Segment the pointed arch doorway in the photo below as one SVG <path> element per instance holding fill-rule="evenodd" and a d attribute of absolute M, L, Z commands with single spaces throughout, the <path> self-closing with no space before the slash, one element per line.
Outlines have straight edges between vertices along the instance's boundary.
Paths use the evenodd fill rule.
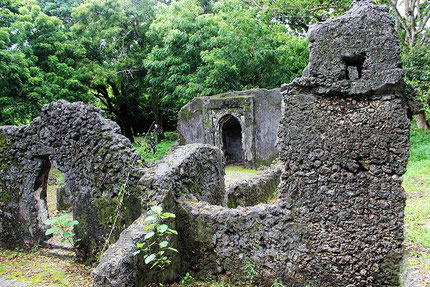
<path fill-rule="evenodd" d="M 220 119 L 220 133 L 222 141 L 222 149 L 224 153 L 226 160 L 226 164 L 239 164 L 243 162 L 242 132 L 242 128 L 240 123 L 238 119 L 232 115 L 226 115 Z"/>

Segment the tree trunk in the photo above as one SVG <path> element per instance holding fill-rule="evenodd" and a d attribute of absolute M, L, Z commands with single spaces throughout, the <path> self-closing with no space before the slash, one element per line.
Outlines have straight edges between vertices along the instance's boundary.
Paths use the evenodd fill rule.
<path fill-rule="evenodd" d="M 163 117 L 162 113 L 160 110 L 159 104 L 158 101 L 158 97 L 152 95 L 151 99 L 152 111 L 154 114 L 155 118 L 155 122 L 157 126 L 156 130 L 157 136 L 157 143 L 159 143 L 165 138 L 164 136 Z"/>
<path fill-rule="evenodd" d="M 429 127 L 429 126 L 426 120 L 424 112 L 419 113 L 416 117 L 417 125 L 419 129 L 428 129 Z"/>

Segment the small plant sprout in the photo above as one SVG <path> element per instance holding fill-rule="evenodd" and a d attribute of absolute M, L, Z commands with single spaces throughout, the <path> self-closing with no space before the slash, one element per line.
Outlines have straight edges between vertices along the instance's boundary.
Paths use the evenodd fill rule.
<path fill-rule="evenodd" d="M 55 217 L 51 219 L 48 219 L 44 222 L 49 228 L 46 230 L 45 235 L 58 234 L 60 234 L 61 238 L 61 242 L 66 242 L 72 245 L 72 246 L 76 246 L 75 245 L 73 238 L 75 235 L 71 230 L 73 226 L 80 224 L 77 220 L 73 220 L 69 219 L 69 214 L 63 214 L 63 215 Z M 81 241 L 78 239 L 74 241 L 76 242 Z"/>
<path fill-rule="evenodd" d="M 177 231 L 172 229 L 166 224 L 164 222 L 169 219 L 177 217 L 173 213 L 163 212 L 163 208 L 160 206 L 152 206 L 151 209 L 154 213 L 146 217 L 145 221 L 148 225 L 145 226 L 145 230 L 149 231 L 144 238 L 144 242 L 136 244 L 138 250 L 133 254 L 136 255 L 142 252 L 144 255 L 145 264 L 150 264 L 151 268 L 157 267 L 162 270 L 166 268 L 171 262 L 168 255 L 172 252 L 178 253 L 178 250 L 172 247 L 170 240 L 173 235 L 177 235 Z"/>

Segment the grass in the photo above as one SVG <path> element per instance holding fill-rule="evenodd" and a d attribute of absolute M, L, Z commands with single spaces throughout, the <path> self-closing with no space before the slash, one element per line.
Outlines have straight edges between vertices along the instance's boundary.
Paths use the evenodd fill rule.
<path fill-rule="evenodd" d="M 403 186 L 407 194 L 407 202 L 405 210 L 406 238 L 408 241 L 419 244 L 430 250 L 430 131 L 423 131 L 413 128 L 411 131 L 411 141 L 410 156 L 407 171 L 404 176 Z"/>
<path fill-rule="evenodd" d="M 156 145 L 156 152 L 148 151 L 147 149 L 149 145 L 149 140 L 144 137 L 136 137 L 133 145 L 139 153 L 144 160 L 148 163 L 152 163 L 160 159 L 167 154 L 169 150 L 175 143 L 177 139 L 177 132 L 165 132 L 166 139 L 160 143 Z"/>
<path fill-rule="evenodd" d="M 414 268 L 420 270 L 417 274 L 428 274 L 423 277 L 429 277 L 430 269 L 430 131 L 418 130 L 414 124 L 411 130 L 411 144 L 409 161 L 407 167 L 407 171 L 404 175 L 404 179 L 403 186 L 407 195 L 405 211 L 405 246 L 409 255 L 407 261 L 407 268 Z"/>
<path fill-rule="evenodd" d="M 260 172 L 261 170 L 248 169 L 243 167 L 244 166 L 237 166 L 233 165 L 231 166 L 227 166 L 225 169 L 226 173 L 230 173 L 237 172 L 251 174 L 256 174 Z"/>
<path fill-rule="evenodd" d="M 81 287 L 91 286 L 91 268 L 77 263 L 70 259 L 62 259 L 45 255 L 45 250 L 41 249 L 33 252 L 27 252 L 19 250 L 13 251 L 0 249 L 0 276 L 9 280 L 16 280 L 22 282 L 26 282 L 28 286 L 83 286 Z"/>

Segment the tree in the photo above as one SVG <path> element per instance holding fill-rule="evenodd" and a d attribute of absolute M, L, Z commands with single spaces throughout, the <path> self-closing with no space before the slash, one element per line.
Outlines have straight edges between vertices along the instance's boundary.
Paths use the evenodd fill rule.
<path fill-rule="evenodd" d="M 0 11 L 0 83 L 2 87 L 0 94 L 0 102 L 1 106 L 0 119 L 1 124 L 20 124 L 27 123 L 34 117 L 38 115 L 43 105 L 59 99 L 66 99 L 70 101 L 83 100 L 88 102 L 88 89 L 84 83 L 81 74 L 77 71 L 76 62 L 79 57 L 79 52 L 69 40 L 69 36 L 58 18 L 48 16 L 41 11 L 40 7 L 27 0 L 25 4 L 19 1 L 7 1 Z"/>
<path fill-rule="evenodd" d="M 430 79 L 429 76 L 429 60 L 428 53 L 430 46 L 428 35 L 429 28 L 428 25 L 430 18 L 430 3 L 426 0 L 386 0 L 390 6 L 395 18 L 396 29 L 402 37 L 403 43 L 403 59 L 405 63 L 405 71 L 406 81 L 419 91 L 419 99 L 423 104 L 423 111 L 416 116 L 418 127 L 428 129 L 429 125 L 426 119 L 426 111 L 427 113 L 427 120 L 430 115 L 429 103 L 430 99 L 430 92 L 428 83 Z M 400 11 L 403 7 L 403 13 Z"/>
<path fill-rule="evenodd" d="M 173 2 L 168 6 L 161 6 L 153 23 L 148 32 L 149 39 L 152 44 L 152 49 L 143 62 L 148 73 L 145 78 L 148 83 L 149 92 L 155 101 L 161 104 L 163 110 L 171 110 L 175 113 L 186 103 L 194 97 L 212 95 L 233 90 L 239 90 L 260 87 L 268 88 L 279 87 L 281 83 L 288 82 L 300 74 L 307 63 L 308 53 L 306 40 L 290 34 L 285 26 L 274 22 L 258 9 L 248 7 L 240 1 L 217 1 L 211 8 L 210 12 L 205 12 L 198 1 L 188 0 Z"/>
<path fill-rule="evenodd" d="M 395 18 L 397 31 L 403 30 L 405 34 L 404 40 L 411 49 L 416 45 L 420 45 L 426 43 L 428 40 L 428 33 L 429 28 L 427 24 L 430 18 L 430 3 L 426 0 L 420 1 L 422 0 L 387 0 L 393 12 Z M 402 14 L 400 11 L 400 7 L 403 7 L 404 11 Z"/>
<path fill-rule="evenodd" d="M 308 31 L 310 25 L 318 21 L 324 21 L 334 16 L 344 13 L 352 2 L 352 0 L 242 0 L 247 6 L 259 8 L 267 13 L 275 20 L 289 25 L 291 29 L 301 34 Z"/>
<path fill-rule="evenodd" d="M 132 141 L 135 133 L 136 121 L 144 112 L 147 98 L 144 93 L 145 89 L 143 79 L 146 73 L 142 61 L 148 48 L 145 34 L 152 21 L 154 14 L 153 9 L 156 1 L 148 0 L 128 0 L 124 1 L 116 0 L 91 0 L 73 9 L 72 15 L 74 22 L 71 31 L 80 37 L 80 44 L 85 50 L 85 57 L 81 63 L 82 67 L 90 80 L 88 84 L 91 88 L 93 96 L 100 100 L 102 107 L 108 111 L 118 122 L 124 135 Z M 146 127 L 151 124 L 146 123 Z"/>

